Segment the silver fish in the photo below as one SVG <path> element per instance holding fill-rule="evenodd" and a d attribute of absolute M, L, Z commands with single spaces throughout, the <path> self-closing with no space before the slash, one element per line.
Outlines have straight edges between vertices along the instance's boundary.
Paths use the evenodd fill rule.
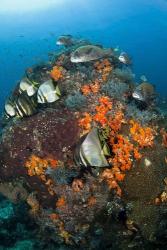
<path fill-rule="evenodd" d="M 128 53 L 122 52 L 118 58 L 120 62 L 126 65 L 130 65 L 132 63 L 130 57 L 126 54 Z"/>
<path fill-rule="evenodd" d="M 156 96 L 155 89 L 153 85 L 147 82 L 144 82 L 142 83 L 136 87 L 133 93 L 132 92 L 132 97 L 136 100 L 141 102 L 145 102 L 146 103 L 155 99 Z"/>
<path fill-rule="evenodd" d="M 70 47 L 70 46 L 74 45 L 74 40 L 72 36 L 70 35 L 63 35 L 59 36 L 57 41 L 56 44 L 57 45 L 61 46 L 62 45 L 66 47 Z"/>
<path fill-rule="evenodd" d="M 109 57 L 113 55 L 113 50 L 111 49 L 104 49 L 99 46 L 91 45 L 84 45 L 86 46 L 81 46 L 71 53 L 71 59 L 70 57 L 71 62 L 75 63 L 86 62 L 87 62 L 99 59 L 105 57 Z"/>
<path fill-rule="evenodd" d="M 40 103 L 51 103 L 57 101 L 60 97 L 61 95 L 58 85 L 56 85 L 51 79 L 41 84 L 37 92 L 37 102 Z"/>
<path fill-rule="evenodd" d="M 98 129 L 95 128 L 91 130 L 86 136 L 82 137 L 80 142 L 76 148 L 76 150 L 74 156 L 76 163 L 82 166 L 89 167 L 87 166 L 98 167 L 105 167 L 109 166 L 109 164 L 106 159 L 99 137 L 98 133 Z"/>
<path fill-rule="evenodd" d="M 22 79 L 19 85 L 19 92 L 21 93 L 25 91 L 26 91 L 28 96 L 32 96 L 37 92 L 39 84 L 33 81 L 31 81 L 26 77 Z"/>
<path fill-rule="evenodd" d="M 15 102 L 14 105 L 15 105 L 16 115 L 17 117 L 21 117 L 30 116 L 37 112 L 37 105 L 36 98 L 31 97 L 33 98 L 27 96 L 27 93 L 23 92 L 18 98 Z"/>
<path fill-rule="evenodd" d="M 4 109 L 5 109 L 5 113 L 8 118 L 11 117 L 17 116 L 16 115 L 16 111 L 14 101 L 13 103 L 10 99 L 6 101 Z"/>

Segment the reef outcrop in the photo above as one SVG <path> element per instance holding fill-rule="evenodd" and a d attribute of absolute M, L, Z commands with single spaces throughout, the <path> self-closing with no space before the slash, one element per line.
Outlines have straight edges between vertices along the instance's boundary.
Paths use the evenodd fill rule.
<path fill-rule="evenodd" d="M 134 101 L 131 94 L 135 88 L 135 79 L 129 67 L 121 64 L 116 55 L 85 63 L 71 63 L 69 54 L 77 47 L 73 46 L 52 57 L 52 61 L 45 65 L 35 66 L 26 70 L 26 75 L 30 81 L 35 81 L 40 85 L 48 79 L 52 79 L 54 84 L 59 86 L 61 94 L 60 99 L 52 103 L 37 104 L 36 113 L 29 116 L 18 117 L 4 117 L 0 146 L 0 192 L 13 202 L 17 204 L 21 200 L 27 204 L 30 215 L 45 235 L 44 240 L 66 246 L 70 249 L 98 249 L 149 249 L 160 248 L 166 245 L 166 230 L 167 222 L 165 218 L 167 211 L 166 207 L 167 197 L 167 161 L 166 134 L 167 128 L 166 117 L 154 106 L 144 107 Z M 20 96 L 19 86 L 16 86 L 12 96 Z M 94 128 L 97 133 L 91 133 Z M 103 167 L 102 163 L 107 163 Z"/>

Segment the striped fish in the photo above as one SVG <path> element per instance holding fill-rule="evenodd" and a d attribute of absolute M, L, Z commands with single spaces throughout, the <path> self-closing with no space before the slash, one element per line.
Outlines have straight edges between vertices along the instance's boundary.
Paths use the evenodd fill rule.
<path fill-rule="evenodd" d="M 81 137 L 80 141 L 76 148 L 75 154 L 74 155 L 74 159 L 76 163 L 82 166 L 89 167 L 100 167 L 98 168 L 104 167 L 108 167 L 109 165 L 109 164 L 106 159 L 104 151 L 99 138 L 98 129 L 94 128 L 85 136 Z"/>
<path fill-rule="evenodd" d="M 18 98 L 15 102 L 15 105 L 16 115 L 19 117 L 31 116 L 32 114 L 36 113 L 37 109 L 37 104 L 35 98 L 32 98 L 28 97 L 26 93 L 24 91 Z"/>
<path fill-rule="evenodd" d="M 38 90 L 37 95 L 37 102 L 40 103 L 52 103 L 56 101 L 60 98 L 61 95 L 58 85 L 55 84 L 52 79 L 49 80 L 41 84 Z"/>
<path fill-rule="evenodd" d="M 8 118 L 16 116 L 16 111 L 14 102 L 11 102 L 13 101 L 9 99 L 9 100 L 6 101 L 4 109 L 5 109 L 5 113 L 7 117 Z"/>
<path fill-rule="evenodd" d="M 21 93 L 26 91 L 26 92 L 28 96 L 32 96 L 37 92 L 39 84 L 35 82 L 30 80 L 26 77 L 22 79 L 19 86 L 19 92 Z"/>

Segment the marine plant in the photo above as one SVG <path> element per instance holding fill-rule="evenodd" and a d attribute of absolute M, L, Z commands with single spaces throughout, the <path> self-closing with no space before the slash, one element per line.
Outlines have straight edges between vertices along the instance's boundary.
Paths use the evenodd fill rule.
<path fill-rule="evenodd" d="M 134 81 L 134 77 L 135 77 L 130 68 L 127 67 L 125 68 L 120 69 L 122 68 L 116 68 L 113 70 L 113 74 L 115 78 L 118 78 L 121 82 L 128 83 L 132 83 Z"/>
<path fill-rule="evenodd" d="M 74 92 L 74 93 L 70 95 L 66 98 L 65 103 L 68 109 L 69 108 L 71 110 L 79 110 L 86 106 L 87 100 L 87 98 L 79 92 Z"/>
<path fill-rule="evenodd" d="M 124 82 L 121 82 L 117 80 L 112 80 L 108 81 L 104 86 L 103 84 L 102 90 L 105 94 L 112 98 L 122 101 L 125 100 L 127 95 L 130 90 L 128 84 Z"/>
<path fill-rule="evenodd" d="M 126 107 L 125 112 L 125 116 L 127 119 L 131 119 L 132 118 L 137 121 L 142 125 L 146 125 L 157 120 L 162 116 L 155 111 L 157 110 L 141 110 L 136 106 L 134 102 L 130 102 L 132 103 L 128 103 L 128 105 Z"/>

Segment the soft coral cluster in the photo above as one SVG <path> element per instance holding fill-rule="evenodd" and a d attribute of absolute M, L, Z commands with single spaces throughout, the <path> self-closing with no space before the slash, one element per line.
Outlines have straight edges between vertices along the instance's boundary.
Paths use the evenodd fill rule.
<path fill-rule="evenodd" d="M 42 158 L 39 157 L 33 154 L 32 154 L 28 160 L 26 161 L 25 166 L 28 170 L 28 175 L 31 176 L 38 176 L 43 182 L 44 180 L 46 187 L 47 185 L 48 191 L 51 195 L 54 195 L 53 186 L 53 182 L 51 179 L 47 179 L 46 175 L 45 174 L 46 169 L 49 167 L 53 168 L 53 169 L 57 167 L 59 163 L 59 161 L 50 157 Z"/>
<path fill-rule="evenodd" d="M 56 81 L 57 81 L 63 78 L 63 69 L 64 71 L 63 67 L 59 66 L 54 66 L 50 73 L 50 76 Z"/>
<path fill-rule="evenodd" d="M 83 129 L 84 133 L 89 132 L 91 128 L 92 117 L 89 113 L 85 112 L 83 113 L 83 117 L 79 119 L 78 123 L 79 127 Z"/>
<path fill-rule="evenodd" d="M 151 148 L 154 144 L 155 131 L 152 128 L 148 127 L 142 127 L 139 123 L 134 121 L 135 120 L 130 120 L 130 126 L 131 124 L 130 132 L 132 137 L 134 141 L 138 143 L 141 148 L 150 146 Z"/>
<path fill-rule="evenodd" d="M 133 158 L 137 159 L 137 160 L 141 158 L 141 154 L 138 152 L 138 148 L 134 147 L 134 145 L 130 142 L 128 138 L 126 138 L 119 134 L 118 134 L 114 138 L 111 134 L 110 141 L 110 146 L 112 147 L 112 151 L 115 157 L 111 157 L 109 160 L 113 168 L 104 170 L 101 176 L 102 179 L 107 181 L 108 185 L 110 189 L 116 189 L 116 191 L 117 195 L 121 195 L 122 192 L 120 187 L 118 183 L 119 182 L 123 181 L 125 177 L 125 171 L 130 170 L 132 166 L 132 162 Z"/>
<path fill-rule="evenodd" d="M 100 82 L 97 80 L 94 81 L 94 82 L 90 84 L 86 84 L 81 87 L 81 92 L 82 90 L 83 95 L 89 95 L 91 93 L 95 94 L 99 92 L 100 88 Z"/>
<path fill-rule="evenodd" d="M 108 76 L 112 70 L 113 68 L 110 61 L 107 59 L 102 60 L 104 61 L 99 61 L 94 64 L 95 69 L 101 74 L 103 82 L 104 81 L 106 81 Z"/>
<path fill-rule="evenodd" d="M 96 113 L 93 118 L 93 120 L 99 123 L 102 127 L 106 126 L 108 122 L 107 116 L 108 110 L 109 112 L 112 108 L 112 103 L 109 98 L 110 97 L 105 96 L 101 96 L 103 97 L 99 98 L 99 104 L 101 105 L 97 105 L 95 108 L 96 110 Z"/>

